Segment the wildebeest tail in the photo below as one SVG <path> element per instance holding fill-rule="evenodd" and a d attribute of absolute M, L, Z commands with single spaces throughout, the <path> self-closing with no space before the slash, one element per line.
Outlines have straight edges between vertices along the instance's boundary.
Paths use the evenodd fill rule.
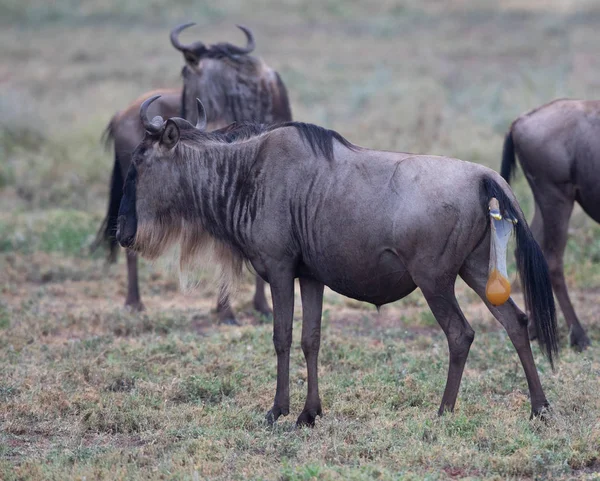
<path fill-rule="evenodd" d="M 124 181 L 120 165 L 117 154 L 115 152 L 115 159 L 111 179 L 109 198 L 107 213 L 97 233 L 96 238 L 91 247 L 92 252 L 102 245 L 108 247 L 108 261 L 112 263 L 116 262 L 119 246 L 116 237 L 117 220 L 119 208 L 123 192 Z"/>
<path fill-rule="evenodd" d="M 514 174 L 513 170 L 516 163 L 512 131 L 512 127 L 507 133 L 504 141 L 502 158 L 501 169 L 501 175 L 509 184 L 511 178 Z"/>
<path fill-rule="evenodd" d="M 106 150 L 109 150 L 111 144 L 114 140 L 114 136 L 116 127 L 116 120 L 119 113 L 116 113 L 111 119 L 107 126 L 104 130 L 101 136 L 101 142 Z"/>
<path fill-rule="evenodd" d="M 515 226 L 517 244 L 515 254 L 517 262 L 517 266 L 522 283 L 526 307 L 537 330 L 540 346 L 553 368 L 553 359 L 558 355 L 558 339 L 555 306 L 550 278 L 547 264 L 542 252 L 523 216 L 520 209 L 509 197 L 504 189 L 494 179 L 484 176 L 482 184 L 483 203 L 485 211 L 488 211 L 489 200 L 494 196 L 498 201 L 500 206 L 501 214 L 505 217 L 518 220 Z"/>

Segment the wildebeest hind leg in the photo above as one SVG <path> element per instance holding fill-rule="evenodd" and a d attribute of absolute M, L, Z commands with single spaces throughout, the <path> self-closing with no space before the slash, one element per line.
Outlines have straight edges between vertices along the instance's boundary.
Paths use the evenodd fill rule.
<path fill-rule="evenodd" d="M 542 249 L 547 260 L 552 286 L 568 325 L 570 332 L 570 343 L 576 350 L 583 350 L 589 346 L 590 341 L 584 329 L 578 319 L 569 297 L 565 280 L 563 263 L 568 234 L 568 225 L 574 202 L 574 195 L 568 195 L 557 188 L 549 186 L 543 189 L 543 197 L 539 203 L 544 221 L 544 228 Z"/>
<path fill-rule="evenodd" d="M 322 283 L 304 278 L 300 278 L 300 284 L 303 316 L 301 344 L 307 365 L 307 396 L 304 408 L 297 420 L 297 426 L 305 425 L 314 426 L 316 416 L 323 414 L 318 388 L 318 357 L 320 345 L 321 333 L 321 325 L 323 294 L 324 285 Z"/>
<path fill-rule="evenodd" d="M 438 413 L 440 415 L 447 411 L 453 411 L 458 393 L 463 372 L 470 348 L 474 338 L 474 332 L 464 316 L 459 306 L 454 293 L 453 282 L 441 290 L 438 282 L 435 289 L 428 289 L 420 286 L 428 304 L 438 322 L 446 335 L 449 349 L 449 364 L 447 381 L 442 400 Z"/>
<path fill-rule="evenodd" d="M 137 259 L 137 254 L 131 250 L 127 250 L 126 256 L 127 260 L 128 284 L 126 300 L 125 305 L 133 310 L 138 311 L 144 310 L 144 306 L 141 300 L 139 290 L 138 270 Z"/>
<path fill-rule="evenodd" d="M 266 298 L 265 291 L 266 283 L 260 276 L 256 275 L 255 288 L 255 292 L 253 301 L 254 309 L 261 314 L 265 316 L 270 317 L 272 313 Z"/>
<path fill-rule="evenodd" d="M 542 388 L 533 357 L 529 340 L 527 328 L 527 317 L 510 299 L 501 306 L 494 306 L 490 304 L 486 297 L 485 291 L 488 277 L 489 247 L 489 238 L 486 238 L 466 260 L 460 271 L 460 275 L 463 279 L 480 297 L 494 316 L 505 328 L 516 350 L 525 372 L 530 394 L 532 410 L 532 416 L 538 415 L 549 406 Z"/>

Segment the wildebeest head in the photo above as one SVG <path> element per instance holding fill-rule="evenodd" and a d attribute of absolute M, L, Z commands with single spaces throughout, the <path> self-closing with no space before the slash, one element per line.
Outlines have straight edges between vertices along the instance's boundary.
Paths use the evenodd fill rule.
<path fill-rule="evenodd" d="M 177 164 L 184 161 L 186 155 L 180 151 L 175 156 L 175 150 L 182 134 L 193 132 L 195 136 L 201 135 L 206 126 L 206 115 L 201 102 L 197 100 L 197 113 L 198 121 L 195 126 L 180 118 L 171 118 L 165 121 L 159 115 L 150 120 L 147 116 L 148 107 L 160 96 L 154 96 L 142 103 L 140 110 L 140 117 L 146 133 L 144 138 L 132 154 L 132 160 L 126 179 L 118 216 L 116 238 L 123 247 L 141 251 L 146 257 L 156 258 L 182 234 L 182 219 L 189 220 L 186 216 L 194 210 L 188 209 L 190 200 L 193 196 L 190 183 L 185 173 Z"/>
<path fill-rule="evenodd" d="M 238 25 L 246 37 L 246 47 L 241 47 L 226 43 L 219 43 L 208 46 L 199 41 L 189 44 L 181 44 L 178 34 L 195 23 L 189 23 L 178 26 L 171 31 L 170 37 L 172 45 L 183 54 L 186 63 L 182 72 L 183 86 L 181 109 L 181 116 L 194 124 L 196 120 L 196 98 L 199 98 L 207 109 L 209 122 L 213 128 L 218 128 L 235 121 L 247 121 L 270 122 L 277 120 L 289 120 L 289 118 L 275 118 L 274 105 L 281 103 L 285 104 L 286 116 L 290 117 L 287 97 L 276 72 L 270 68 L 260 59 L 249 54 L 255 49 L 255 43 L 252 33 L 248 28 Z"/>
<path fill-rule="evenodd" d="M 170 34 L 170 39 L 173 46 L 178 50 L 182 52 L 186 61 L 190 68 L 197 69 L 201 60 L 207 58 L 219 59 L 225 57 L 233 59 L 237 56 L 250 54 L 254 49 L 255 45 L 253 36 L 250 30 L 244 26 L 238 25 L 236 26 L 246 34 L 247 43 L 246 47 L 239 47 L 229 43 L 220 43 L 206 47 L 205 44 L 199 41 L 187 45 L 183 44 L 179 41 L 179 36 L 180 32 L 187 28 L 195 25 L 194 21 L 175 27 Z"/>

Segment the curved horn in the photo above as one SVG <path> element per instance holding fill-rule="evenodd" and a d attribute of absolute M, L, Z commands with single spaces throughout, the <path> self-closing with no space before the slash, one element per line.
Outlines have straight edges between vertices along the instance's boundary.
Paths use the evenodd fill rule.
<path fill-rule="evenodd" d="M 140 111 L 140 118 L 143 126 L 145 130 L 152 134 L 160 132 L 163 122 L 162 117 L 158 116 L 151 121 L 148 119 L 147 114 L 148 107 L 156 100 L 161 97 L 160 95 L 156 95 L 147 99 L 141 104 Z"/>
<path fill-rule="evenodd" d="M 252 52 L 255 48 L 255 43 L 254 38 L 252 32 L 248 28 L 241 25 L 236 25 L 239 29 L 243 31 L 245 35 L 247 40 L 247 44 L 245 48 L 238 47 L 228 43 L 227 42 L 226 46 L 230 54 L 235 55 L 239 55 L 248 54 Z"/>
<path fill-rule="evenodd" d="M 195 128 L 201 131 L 204 131 L 207 125 L 207 120 L 206 111 L 201 101 L 197 98 L 196 99 L 197 103 L 198 119 Z"/>
<path fill-rule="evenodd" d="M 178 37 L 181 32 L 182 31 L 187 28 L 196 25 L 194 21 L 189 23 L 182 24 L 178 26 L 171 30 L 170 35 L 170 40 L 173 46 L 179 51 L 184 52 L 191 49 L 193 45 L 184 45 L 180 43 Z"/>

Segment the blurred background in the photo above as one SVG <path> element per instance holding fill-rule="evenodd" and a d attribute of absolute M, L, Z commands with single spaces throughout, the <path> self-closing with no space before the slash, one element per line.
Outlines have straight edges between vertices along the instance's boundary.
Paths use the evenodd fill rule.
<path fill-rule="evenodd" d="M 105 207 L 112 153 L 104 151 L 98 139 L 112 115 L 148 89 L 179 86 L 183 57 L 168 42 L 169 29 L 181 22 L 194 21 L 199 25 L 183 33 L 182 41 L 245 43 L 235 23 L 250 26 L 258 42 L 255 54 L 279 71 L 289 90 L 294 118 L 335 129 L 353 142 L 373 148 L 449 155 L 499 168 L 503 135 L 517 115 L 558 97 L 600 98 L 600 58 L 597 54 L 600 5 L 592 0 L 453 0 L 357 1 L 331 0 L 315 3 L 289 0 L 195 2 L 191 0 L 153 1 L 1 0 L 0 41 L 0 181 L 3 212 L 2 227 L 17 221 L 20 215 L 44 212 L 39 222 L 58 222 L 56 209 L 73 211 L 79 229 L 93 230 Z M 18 246 L 22 232 L 2 229 L 0 244 Z"/>

